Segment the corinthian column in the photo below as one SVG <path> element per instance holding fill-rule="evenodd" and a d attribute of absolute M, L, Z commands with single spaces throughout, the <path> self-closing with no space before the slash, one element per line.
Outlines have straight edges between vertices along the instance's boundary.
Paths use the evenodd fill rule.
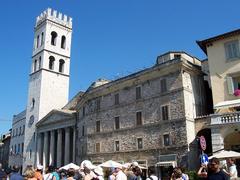
<path fill-rule="evenodd" d="M 73 163 L 77 163 L 75 161 L 75 151 L 76 145 L 75 147 L 76 141 L 76 136 L 75 127 L 73 127 L 73 150 L 72 154 L 73 158 L 72 156 L 73 162 Z"/>
<path fill-rule="evenodd" d="M 58 129 L 57 145 L 57 167 L 61 167 L 62 163 L 61 165 L 62 155 L 62 129 Z"/>
<path fill-rule="evenodd" d="M 65 128 L 65 150 L 64 163 L 65 165 L 69 163 L 70 155 L 70 150 L 69 152 L 70 146 L 70 128 Z"/>
<path fill-rule="evenodd" d="M 37 165 L 40 164 L 42 164 L 41 159 L 42 161 L 42 133 L 38 133 L 37 136 Z"/>
<path fill-rule="evenodd" d="M 43 162 L 44 170 L 45 168 L 48 164 L 48 159 L 49 161 L 48 156 L 48 141 L 49 137 L 48 136 L 48 132 L 44 132 L 44 142 L 43 147 L 44 145 L 43 150 Z"/>
<path fill-rule="evenodd" d="M 49 161 L 49 165 L 54 165 L 54 158 L 55 154 L 54 150 L 56 149 L 54 148 L 55 142 L 55 134 L 54 129 L 52 132 L 51 130 L 50 137 L 50 150 Z"/>

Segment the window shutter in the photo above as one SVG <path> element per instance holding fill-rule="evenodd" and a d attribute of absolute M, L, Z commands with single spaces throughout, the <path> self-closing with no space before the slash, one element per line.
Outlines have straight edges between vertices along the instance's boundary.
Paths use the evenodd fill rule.
<path fill-rule="evenodd" d="M 232 77 L 228 76 L 227 78 L 227 82 L 228 90 L 229 94 L 233 94 L 234 92 L 233 80 Z"/>

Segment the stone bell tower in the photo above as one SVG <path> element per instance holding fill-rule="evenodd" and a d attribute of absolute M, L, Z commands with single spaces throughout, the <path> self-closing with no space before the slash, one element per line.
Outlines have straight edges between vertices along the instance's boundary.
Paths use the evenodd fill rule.
<path fill-rule="evenodd" d="M 72 30 L 72 18 L 49 8 L 37 17 L 34 32 L 34 44 L 33 48 L 31 69 L 29 81 L 28 96 L 26 114 L 26 119 L 24 143 L 23 163 L 23 167 L 29 164 L 34 165 L 35 161 L 36 144 L 35 125 L 39 121 L 53 109 L 61 108 L 68 102 L 69 86 L 70 55 Z"/>

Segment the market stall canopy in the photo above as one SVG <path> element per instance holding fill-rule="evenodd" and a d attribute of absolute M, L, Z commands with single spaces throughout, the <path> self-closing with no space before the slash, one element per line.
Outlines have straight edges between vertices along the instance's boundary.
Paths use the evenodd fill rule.
<path fill-rule="evenodd" d="M 112 160 L 109 160 L 99 165 L 101 167 L 115 168 L 122 168 L 122 164 L 119 163 Z"/>
<path fill-rule="evenodd" d="M 63 169 L 67 170 L 71 168 L 75 169 L 76 170 L 80 169 L 80 167 L 73 163 L 69 163 L 71 164 L 68 164 L 60 168 L 60 170 Z"/>
<path fill-rule="evenodd" d="M 232 158 L 240 158 L 240 153 L 233 151 L 229 151 L 224 150 L 217 152 L 213 154 L 213 155 L 208 158 L 211 159 L 214 157 L 219 158 L 217 159 Z"/>

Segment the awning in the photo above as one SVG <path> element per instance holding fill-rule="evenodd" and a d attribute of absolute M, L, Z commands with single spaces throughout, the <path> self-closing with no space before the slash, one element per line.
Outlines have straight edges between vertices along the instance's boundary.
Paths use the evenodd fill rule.
<path fill-rule="evenodd" d="M 214 107 L 214 109 L 228 108 L 232 107 L 236 107 L 240 106 L 240 99 L 236 99 L 238 100 L 225 101 L 217 103 Z"/>
<path fill-rule="evenodd" d="M 154 165 L 157 166 L 166 166 L 164 167 L 168 166 L 167 167 L 171 166 L 176 167 L 177 164 L 176 161 L 161 161 L 163 162 L 159 162 Z"/>

